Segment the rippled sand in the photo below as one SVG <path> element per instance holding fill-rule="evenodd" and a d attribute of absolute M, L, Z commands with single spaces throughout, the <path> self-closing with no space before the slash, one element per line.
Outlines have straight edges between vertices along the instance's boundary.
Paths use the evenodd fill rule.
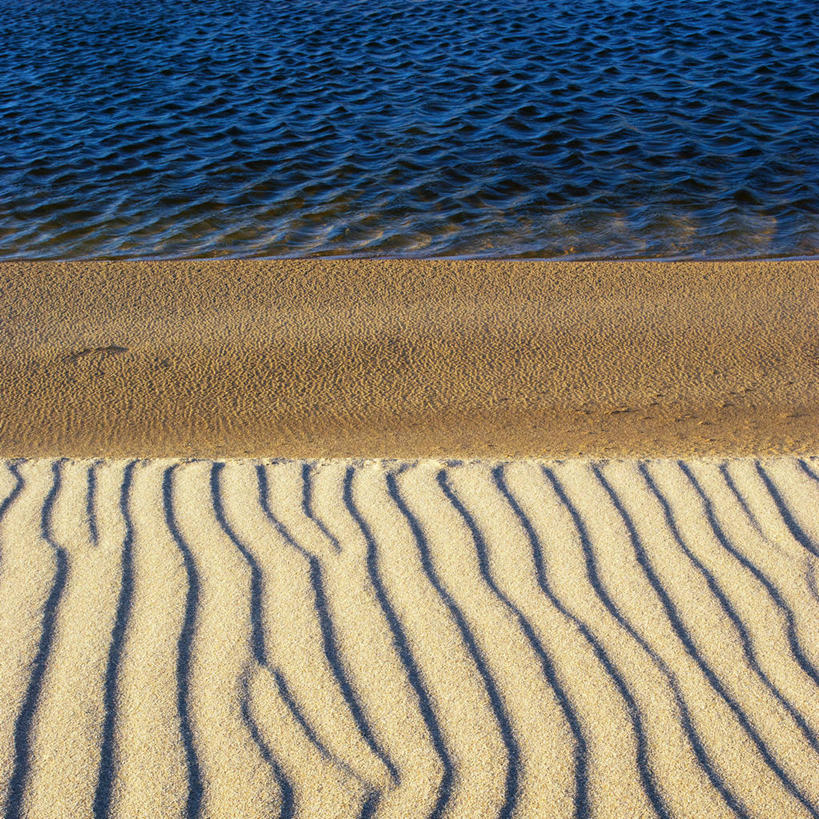
<path fill-rule="evenodd" d="M 8 817 L 375 816 L 819 817 L 819 374 L 817 262 L 679 263 L 372 262 L 368 261 L 0 264 L 0 521 L 0 808 Z"/>
<path fill-rule="evenodd" d="M 440 461 L 5 461 L 0 464 L 0 805 L 7 816 L 507 816 L 816 816 L 819 811 L 819 458 L 717 460 L 444 462 Z"/>

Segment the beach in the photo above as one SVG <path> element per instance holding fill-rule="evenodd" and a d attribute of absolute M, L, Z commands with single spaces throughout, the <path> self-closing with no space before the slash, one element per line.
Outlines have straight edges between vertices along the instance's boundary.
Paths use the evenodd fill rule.
<path fill-rule="evenodd" d="M 819 819 L 819 80 L 817 4 L 777 0 L 583 2 L 349 0 L 0 3 L 0 817 L 19 819 Z"/>
<path fill-rule="evenodd" d="M 0 809 L 8 817 L 500 817 L 819 817 L 819 275 L 819 261 L 649 262 L 313 260 L 0 263 Z"/>

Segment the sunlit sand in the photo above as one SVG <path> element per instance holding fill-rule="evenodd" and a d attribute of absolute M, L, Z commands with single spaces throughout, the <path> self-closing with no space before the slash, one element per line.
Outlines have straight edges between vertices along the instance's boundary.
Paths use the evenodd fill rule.
<path fill-rule="evenodd" d="M 819 352 L 816 340 L 818 262 L 679 263 L 313 262 L 17 263 L 0 266 L 0 809 L 9 817 L 417 817 L 818 817 L 819 801 Z"/>
<path fill-rule="evenodd" d="M 815 816 L 819 806 L 819 592 L 819 460 L 783 459 L 458 462 L 423 461 L 5 461 L 0 466 L 0 796 L 8 816 L 501 816 Z"/>

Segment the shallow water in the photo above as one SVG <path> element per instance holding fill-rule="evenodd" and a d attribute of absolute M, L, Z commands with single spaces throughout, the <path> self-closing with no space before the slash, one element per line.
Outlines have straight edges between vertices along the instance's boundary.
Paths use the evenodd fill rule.
<path fill-rule="evenodd" d="M 423 0 L 244 2 L 233 1 L 0 0 L 0 258 L 376 255 L 437 256 L 790 256 L 819 254 L 819 30 L 814 2 L 725 0 L 496 2 Z"/>

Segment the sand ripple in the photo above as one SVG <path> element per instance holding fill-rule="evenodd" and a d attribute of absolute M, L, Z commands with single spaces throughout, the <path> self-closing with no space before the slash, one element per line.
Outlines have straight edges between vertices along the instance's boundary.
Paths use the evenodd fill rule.
<path fill-rule="evenodd" d="M 481 462 L 131 461 L 16 460 L 0 462 L 0 805 L 6 816 L 395 816 L 681 816 L 819 817 L 819 460 L 775 457 L 763 460 Z"/>

